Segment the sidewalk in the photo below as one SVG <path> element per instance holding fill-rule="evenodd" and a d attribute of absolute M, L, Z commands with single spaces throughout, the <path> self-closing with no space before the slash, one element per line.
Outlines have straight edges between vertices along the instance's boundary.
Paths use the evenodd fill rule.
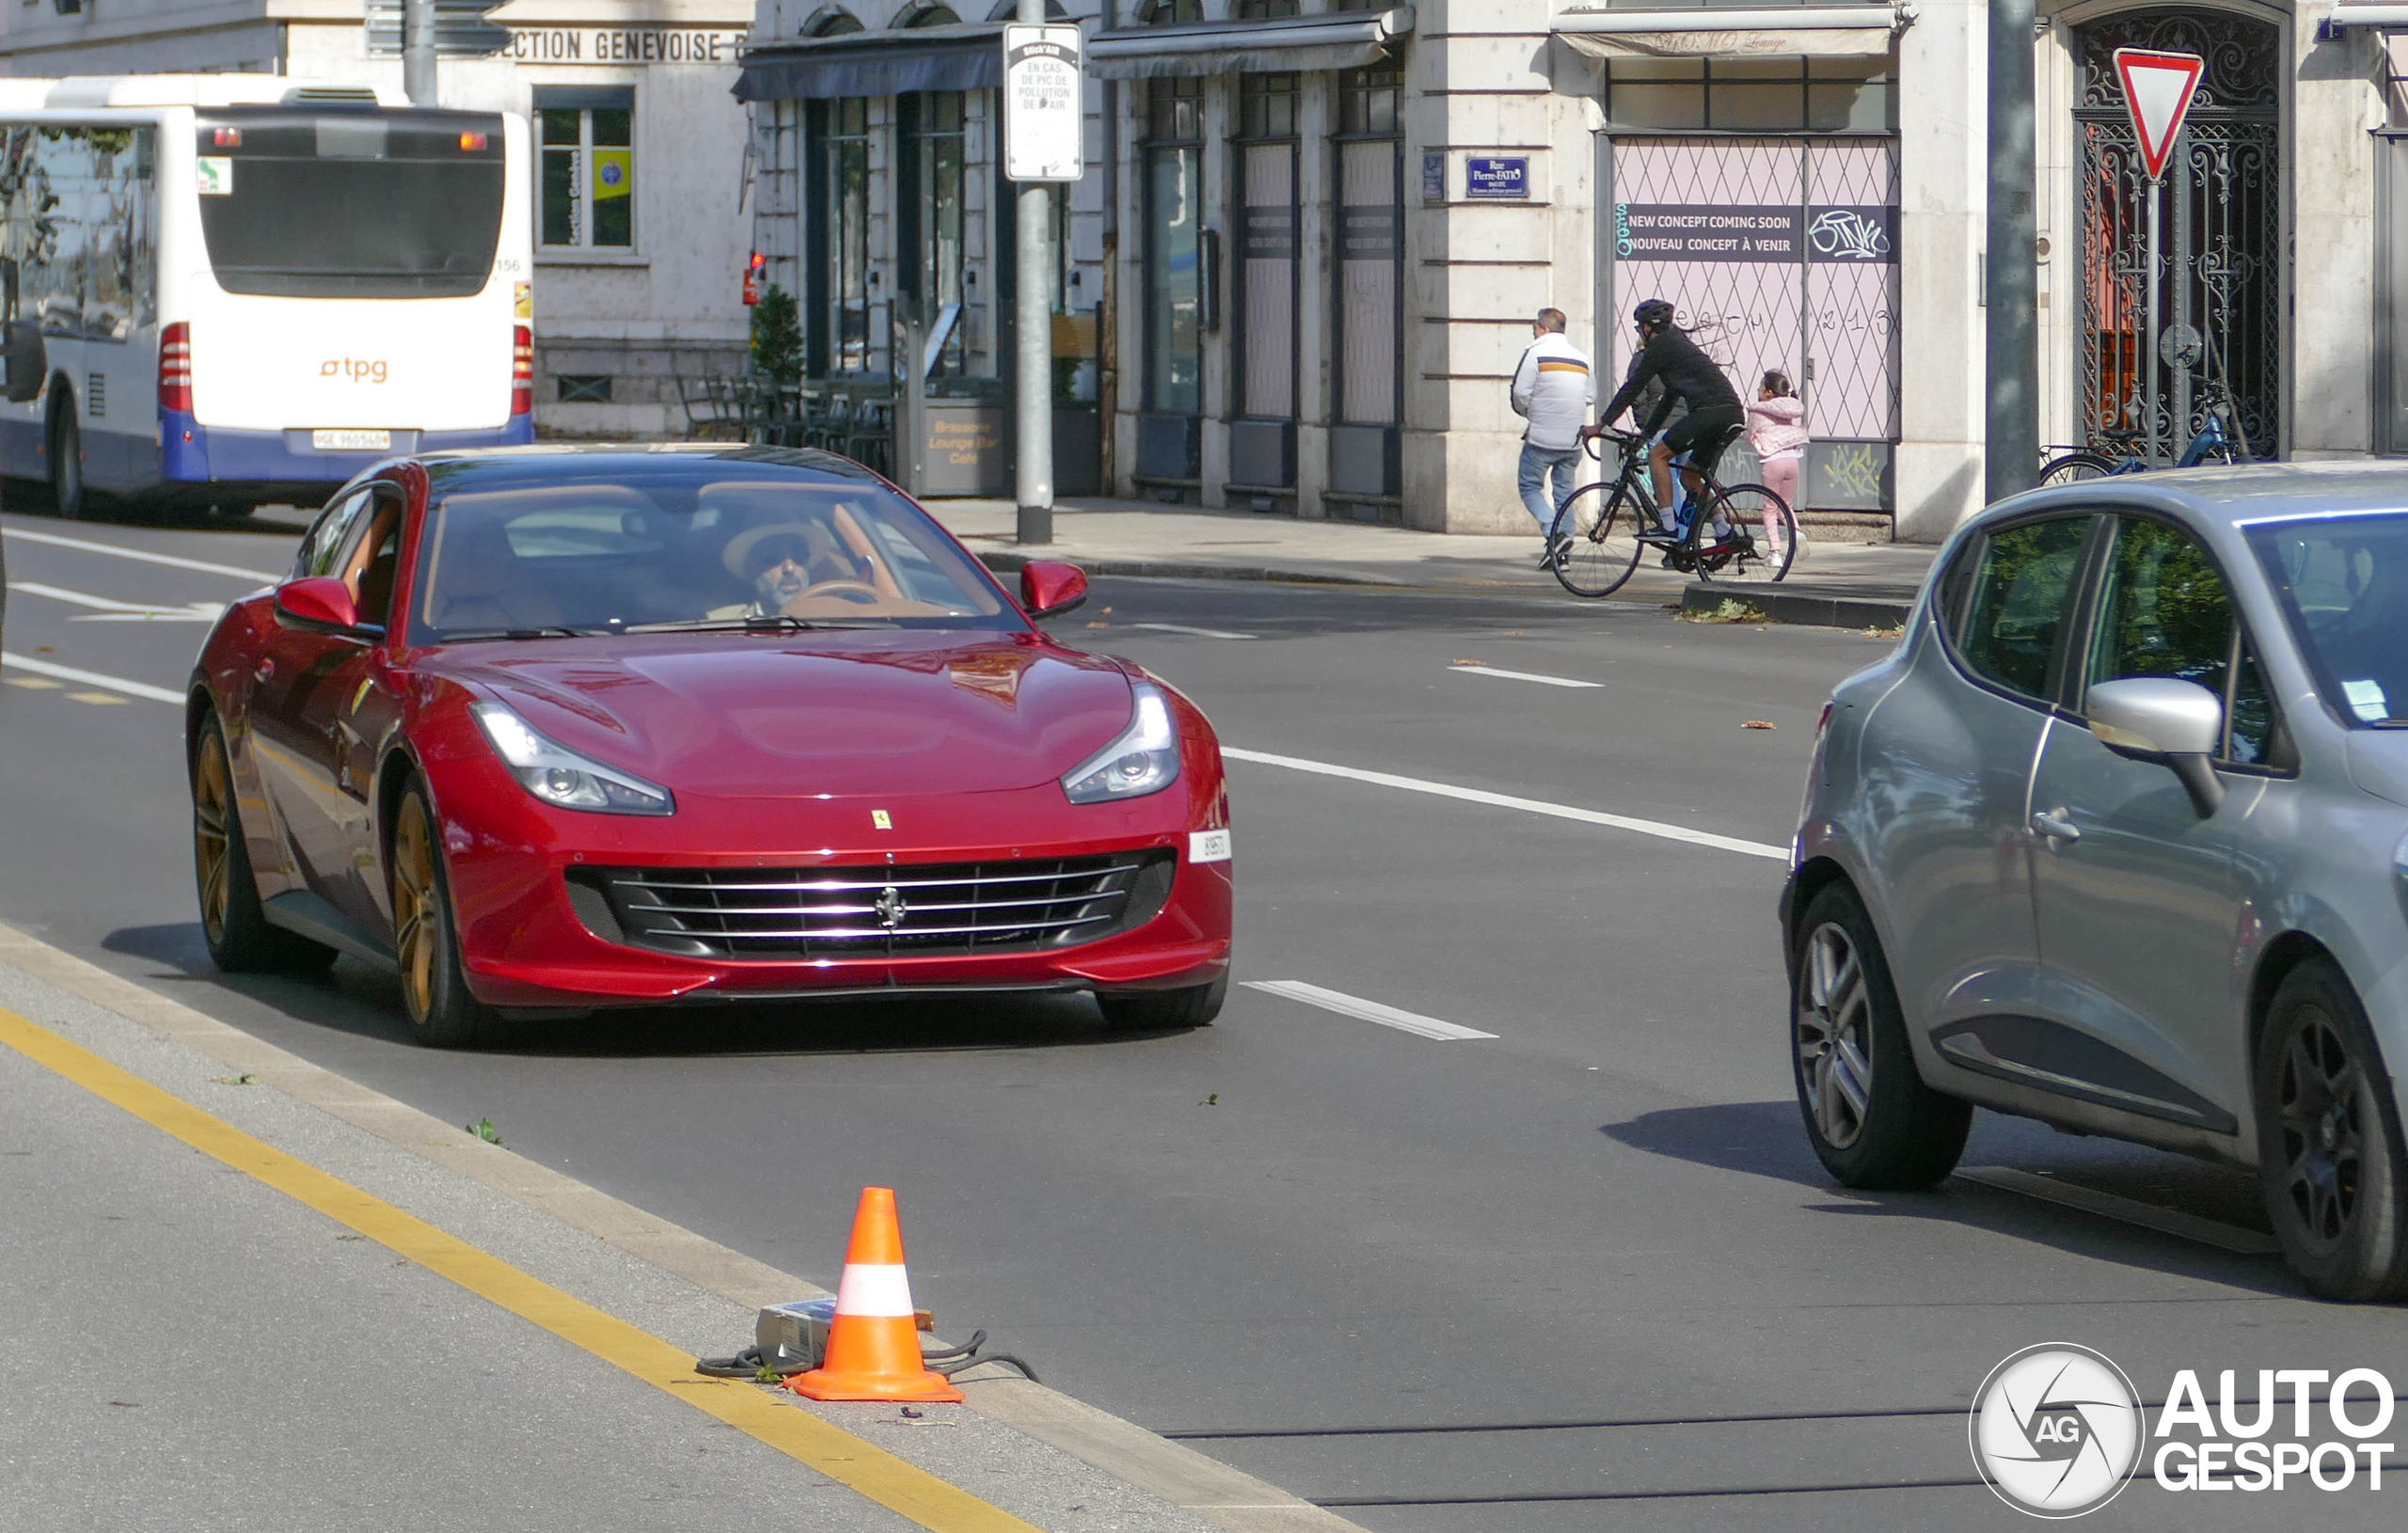
<path fill-rule="evenodd" d="M 695 1376 L 689 1358 L 748 1344 L 757 1303 L 823 1292 L 12 931 L 0 927 L 0 1466 L 10 1527 L 310 1532 L 331 1525 L 569 1533 L 603 1528 L 721 1530 L 762 1522 L 844 1533 L 1358 1533 L 1353 1525 L 1238 1472 L 997 1368 L 965 1377 L 969 1406 L 818 1405 L 753 1384 Z"/>
<path fill-rule="evenodd" d="M 993 569 L 1014 570 L 1029 557 L 1051 557 L 1077 563 L 1092 575 L 1323 582 L 1498 593 L 1564 596 L 1552 576 L 1536 567 L 1539 538 L 1420 532 L 1354 522 L 1302 520 L 1273 514 L 1168 507 L 1130 499 L 1065 500 L 1054 511 L 1054 541 L 1039 555 L 1016 544 L 1016 507 L 1004 499 L 941 499 L 925 502 L 929 511 Z M 1711 611 L 1731 594 L 1758 607 L 1773 621 L 1886 627 L 1901 623 L 1938 550 L 1933 545 L 1827 542 L 1810 534 L 1801 558 L 1780 587 L 1717 588 L 1646 564 L 1613 599 L 1655 604 L 1681 602 Z"/>

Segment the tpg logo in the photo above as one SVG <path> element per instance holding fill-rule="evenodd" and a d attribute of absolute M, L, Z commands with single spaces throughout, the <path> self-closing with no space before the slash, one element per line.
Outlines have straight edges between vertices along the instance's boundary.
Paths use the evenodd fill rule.
<path fill-rule="evenodd" d="M 321 365 L 320 374 L 322 378 L 344 377 L 356 383 L 364 382 L 378 385 L 386 384 L 388 377 L 388 363 L 384 360 L 342 357 L 325 360 Z"/>

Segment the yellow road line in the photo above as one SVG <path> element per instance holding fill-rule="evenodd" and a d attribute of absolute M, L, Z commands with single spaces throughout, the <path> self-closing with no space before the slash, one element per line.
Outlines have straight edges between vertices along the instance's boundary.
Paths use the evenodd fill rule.
<path fill-rule="evenodd" d="M 697 1376 L 689 1354 L 540 1280 L 435 1226 L 255 1138 L 14 1013 L 0 1007 L 0 1042 L 150 1125 L 646 1383 L 779 1450 L 934 1533 L 1039 1533 L 1033 1525 L 749 1383 Z"/>

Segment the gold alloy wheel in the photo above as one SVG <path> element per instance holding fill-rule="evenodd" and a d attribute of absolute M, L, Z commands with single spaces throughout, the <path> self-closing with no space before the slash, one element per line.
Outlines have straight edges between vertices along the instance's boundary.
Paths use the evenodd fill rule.
<path fill-rule="evenodd" d="M 394 830 L 392 889 L 396 947 L 405 1004 L 412 1021 L 423 1024 L 434 1010 L 438 944 L 444 938 L 437 905 L 441 897 L 435 876 L 433 833 L 423 800 L 416 792 L 404 796 Z"/>
<path fill-rule="evenodd" d="M 222 734 L 214 728 L 204 732 L 194 777 L 194 843 L 201 916 L 208 940 L 214 944 L 223 942 L 230 899 L 232 802 L 230 770 Z"/>

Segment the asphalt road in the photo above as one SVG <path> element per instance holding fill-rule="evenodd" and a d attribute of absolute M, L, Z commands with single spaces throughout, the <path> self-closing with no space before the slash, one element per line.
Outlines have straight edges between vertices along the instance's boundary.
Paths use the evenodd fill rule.
<path fill-rule="evenodd" d="M 1188 1034 L 1108 1037 L 1082 1000 L 631 1015 L 543 1028 L 500 1054 L 436 1054 L 406 1042 L 391 982 L 345 961 L 323 981 L 230 979 L 210 970 L 194 918 L 177 707 L 55 668 L 178 689 L 214 604 L 259 582 L 165 560 L 273 573 L 292 536 L 8 516 L 7 640 L 0 688 L 0 919 L 455 1123 L 490 1117 L 515 1148 L 769 1262 L 833 1284 L 859 1187 L 898 1187 L 916 1292 L 953 1334 L 982 1325 L 1061 1388 L 1225 1458 L 1384 1533 L 1446 1529 L 2014 1527 L 2023 1523 L 1971 1478 L 1963 1407 L 2002 1357 L 2046 1340 L 2102 1349 L 2155 1400 L 2175 1372 L 2372 1367 L 2408 1382 L 2408 1323 L 2398 1311 L 2308 1303 L 2273 1256 L 2235 1250 L 2265 1228 L 2250 1180 L 2226 1170 L 1982 1114 L 1965 1164 L 2107 1194 L 2114 1218 L 1970 1178 L 1927 1195 L 1861 1197 L 1832 1187 L 1806 1149 L 1790 1094 L 1774 906 L 1788 836 L 1819 706 L 1830 684 L 1885 649 L 1863 634 L 1681 624 L 1651 607 L 1297 587 L 1104 580 L 1062 637 L 1140 659 L 1200 702 L 1230 748 L 1653 822 L 1670 836 L 1243 759 L 1231 765 L 1242 981 L 1291 981 L 1495 1035 L 1434 1039 L 1257 988 L 1236 988 L 1218 1025 Z M 2398 1526 L 2386 1490 L 2176 1495 L 2143 1480 L 2088 1526 Z M 2201 1222 L 2169 1234 L 2152 1209 Z"/>

